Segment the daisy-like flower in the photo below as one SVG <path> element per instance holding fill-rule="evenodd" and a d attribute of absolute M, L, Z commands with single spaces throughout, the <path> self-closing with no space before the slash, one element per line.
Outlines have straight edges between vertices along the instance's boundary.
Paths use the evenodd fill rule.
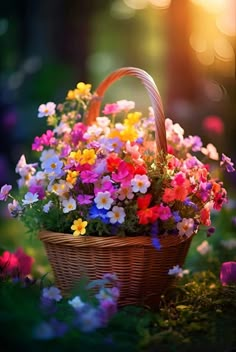
<path fill-rule="evenodd" d="M 38 194 L 36 193 L 27 192 L 25 195 L 23 200 L 22 201 L 23 204 L 26 205 L 34 203 L 38 201 L 39 200 L 38 198 Z"/>
<path fill-rule="evenodd" d="M 60 157 L 56 156 L 57 155 L 51 157 L 46 160 L 45 160 L 44 164 L 44 168 L 46 173 L 51 174 L 57 175 L 61 174 L 61 170 L 63 166 L 63 162 L 58 158 Z"/>
<path fill-rule="evenodd" d="M 126 215 L 123 207 L 114 206 L 111 211 L 108 212 L 107 215 L 110 219 L 110 223 L 114 224 L 117 223 L 123 223 Z"/>
<path fill-rule="evenodd" d="M 122 201 L 127 198 L 128 199 L 133 199 L 134 197 L 134 193 L 132 192 L 132 188 L 130 187 L 121 187 L 118 191 L 118 199 Z"/>
<path fill-rule="evenodd" d="M 52 102 L 49 102 L 45 104 L 41 104 L 38 109 L 38 118 L 42 118 L 42 117 L 54 115 L 55 113 L 56 104 Z"/>
<path fill-rule="evenodd" d="M 72 211 L 76 209 L 76 203 L 75 198 L 74 200 L 71 196 L 68 200 L 66 199 L 65 198 L 62 202 L 63 209 L 63 213 L 70 213 L 68 212 Z"/>
<path fill-rule="evenodd" d="M 84 221 L 80 218 L 76 220 L 75 219 L 72 226 L 71 227 L 72 230 L 74 231 L 73 236 L 78 237 L 76 236 L 83 235 L 86 233 L 86 227 L 88 223 L 87 221 Z"/>
<path fill-rule="evenodd" d="M 177 224 L 177 228 L 179 231 L 179 235 L 184 236 L 182 235 L 186 235 L 188 238 L 193 233 L 194 229 L 194 220 L 191 218 L 183 218 L 182 221 Z"/>
<path fill-rule="evenodd" d="M 104 191 L 106 192 L 98 192 L 95 198 L 94 197 L 95 204 L 96 202 L 96 207 L 99 209 L 104 209 L 109 210 L 111 206 L 112 202 L 113 204 L 113 198 L 112 200 L 111 195 L 109 191 Z"/>
<path fill-rule="evenodd" d="M 131 184 L 133 192 L 139 192 L 143 194 L 145 194 L 146 193 L 148 188 L 151 184 L 147 176 L 148 175 L 138 175 L 138 174 L 131 180 Z"/>
<path fill-rule="evenodd" d="M 68 301 L 68 305 L 69 304 L 76 310 L 83 308 L 86 304 L 83 302 L 79 296 L 75 296 L 73 299 Z"/>
<path fill-rule="evenodd" d="M 52 286 L 48 288 L 44 288 L 42 292 L 42 296 L 45 298 L 52 300 L 59 301 L 62 299 L 61 291 L 56 287 L 54 286 Z"/>
<path fill-rule="evenodd" d="M 9 193 L 12 188 L 12 187 L 13 186 L 9 185 L 6 184 L 2 186 L 0 192 L 0 199 L 1 201 L 5 201 L 8 197 Z"/>

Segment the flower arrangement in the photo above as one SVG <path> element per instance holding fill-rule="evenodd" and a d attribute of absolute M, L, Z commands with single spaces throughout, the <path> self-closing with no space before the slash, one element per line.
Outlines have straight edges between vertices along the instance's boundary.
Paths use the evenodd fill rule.
<path fill-rule="evenodd" d="M 85 120 L 92 100 L 98 98 L 91 91 L 91 85 L 80 82 L 75 89 L 69 91 L 64 102 L 57 105 L 52 102 L 40 105 L 38 111 L 38 118 L 46 118 L 49 127 L 43 135 L 35 137 L 31 149 L 39 154 L 37 162 L 28 164 L 23 154 L 16 166 L 16 171 L 20 176 L 18 181 L 19 193 L 14 197 L 10 192 L 13 186 L 3 185 L 0 194 L 0 200 L 14 199 L 8 206 L 11 216 L 21 219 L 30 232 L 43 229 L 80 236 L 128 236 L 151 235 L 154 246 L 159 247 L 158 237 L 164 234 L 174 234 L 187 237 L 198 230 L 199 226 L 206 226 L 209 236 L 214 230 L 211 226 L 211 209 L 220 210 L 227 199 L 227 192 L 218 178 L 217 169 L 213 166 L 219 158 L 216 148 L 211 144 L 204 147 L 199 136 L 184 136 L 184 130 L 180 125 L 167 118 L 165 122 L 168 151 L 166 155 L 156 153 L 155 140 L 155 127 L 153 109 L 149 108 L 148 116 L 144 118 L 140 112 L 135 111 L 134 101 L 121 100 L 111 104 L 106 104 L 101 114 L 92 125 L 86 125 Z M 230 158 L 223 154 L 220 163 L 229 173 L 235 170 Z"/>

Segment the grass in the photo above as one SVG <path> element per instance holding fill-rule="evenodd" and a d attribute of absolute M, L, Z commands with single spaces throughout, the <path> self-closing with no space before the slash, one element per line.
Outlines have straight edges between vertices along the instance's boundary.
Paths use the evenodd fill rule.
<path fill-rule="evenodd" d="M 159 352 L 192 351 L 190 352 L 205 350 L 210 351 L 233 352 L 236 348 L 236 285 L 222 286 L 219 279 L 219 275 L 221 264 L 226 261 L 236 261 L 236 249 L 227 250 L 221 245 L 221 240 L 236 238 L 236 229 L 232 222 L 232 217 L 236 215 L 236 209 L 224 209 L 220 214 L 214 216 L 213 222 L 216 227 L 216 233 L 210 238 L 206 238 L 205 233 L 200 233 L 194 238 L 186 260 L 185 267 L 190 270 L 190 274 L 185 276 L 177 281 L 176 287 L 172 288 L 162 299 L 158 311 L 153 311 L 146 307 L 129 306 L 119 309 L 107 327 L 91 333 L 83 333 L 77 329 L 73 328 L 62 338 L 57 338 L 47 341 L 35 340 L 32 332 L 34 327 L 40 322 L 46 319 L 39 307 L 40 288 L 38 284 L 27 288 L 22 288 L 22 285 L 4 281 L 0 285 L 0 332 L 1 344 L 5 343 L 8 351 L 22 350 L 27 351 L 70 351 L 74 348 L 80 351 L 110 351 L 119 352 L 126 351 Z M 29 254 L 35 258 L 33 270 L 33 277 L 41 278 L 47 273 L 47 282 L 53 281 L 52 273 L 41 242 L 37 239 L 30 239 L 25 236 L 25 229 L 15 220 L 6 220 L 1 228 L 1 250 L 14 250 L 20 246 Z M 61 320 L 68 322 L 71 318 L 67 308 L 68 304 L 63 300 L 59 305 L 58 313 Z M 196 249 L 203 240 L 207 240 L 212 247 L 212 251 L 203 257 Z"/>

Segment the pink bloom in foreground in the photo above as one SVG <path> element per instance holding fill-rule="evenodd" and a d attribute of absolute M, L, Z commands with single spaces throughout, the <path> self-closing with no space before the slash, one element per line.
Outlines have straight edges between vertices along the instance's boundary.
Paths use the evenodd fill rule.
<path fill-rule="evenodd" d="M 115 103 L 111 103 L 113 104 L 106 104 L 103 111 L 102 111 L 105 115 L 114 114 L 118 113 L 120 111 L 120 107 Z"/>
<path fill-rule="evenodd" d="M 22 248 L 18 248 L 15 253 L 10 253 L 9 251 L 5 251 L 0 258 L 0 276 L 3 277 L 8 277 L 6 276 L 15 277 L 19 277 L 23 278 L 27 276 L 27 275 L 31 273 L 32 265 L 34 261 L 34 259 L 23 252 Z"/>
<path fill-rule="evenodd" d="M 220 280 L 223 286 L 225 286 L 231 283 L 236 283 L 236 262 L 230 261 L 232 262 L 226 262 L 222 263 L 220 274 Z"/>

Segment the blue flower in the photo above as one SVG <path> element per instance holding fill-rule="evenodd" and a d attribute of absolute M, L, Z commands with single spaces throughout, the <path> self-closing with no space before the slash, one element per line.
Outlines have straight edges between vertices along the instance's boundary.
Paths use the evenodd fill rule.
<path fill-rule="evenodd" d="M 90 209 L 89 214 L 90 219 L 98 219 L 102 220 L 102 222 L 106 224 L 109 223 L 109 218 L 107 216 L 107 211 L 104 209 L 99 209 L 95 206 L 97 205 L 93 205 Z"/>

